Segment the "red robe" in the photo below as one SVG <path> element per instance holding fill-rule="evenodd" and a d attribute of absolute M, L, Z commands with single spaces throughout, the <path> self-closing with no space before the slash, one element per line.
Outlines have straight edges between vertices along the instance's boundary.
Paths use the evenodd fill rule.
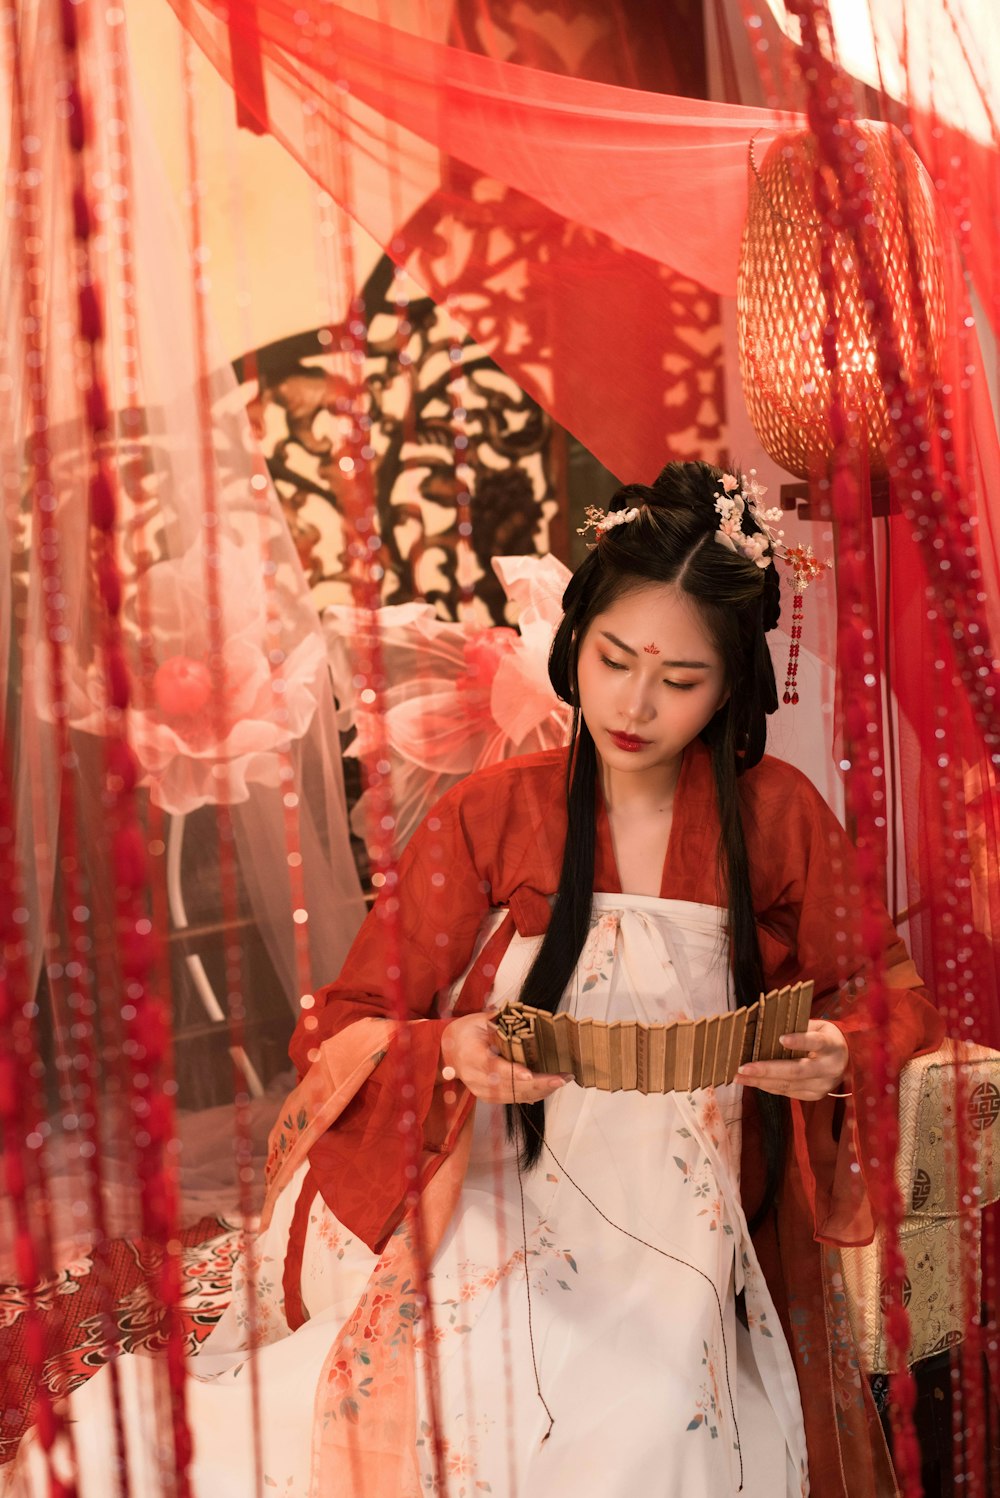
<path fill-rule="evenodd" d="M 448 1021 L 435 1018 L 437 998 L 471 965 L 454 1013 L 481 1010 L 509 938 L 543 933 L 559 875 L 566 826 L 564 749 L 508 761 L 470 777 L 442 799 L 411 840 L 401 859 L 397 889 L 383 891 L 353 944 L 340 979 L 320 991 L 292 1037 L 291 1057 L 304 1076 L 320 1043 L 359 1019 L 393 1014 L 388 967 L 397 955 L 409 1017 L 426 1021 L 414 1027 L 408 1068 L 416 1087 L 415 1111 L 423 1129 L 425 1182 L 450 1149 L 470 1108 L 466 1089 L 438 1082 L 440 1034 Z M 786 1168 L 778 1203 L 755 1237 L 755 1246 L 785 1329 L 799 1378 L 814 1498 L 873 1498 L 895 1491 L 881 1432 L 851 1336 L 836 1247 L 870 1242 L 875 1228 L 865 1181 L 865 1162 L 878 1153 L 865 1110 L 827 1099 L 817 1103 L 791 1103 L 792 1124 Z M 853 845 L 814 787 L 795 769 L 768 756 L 739 782 L 765 982 L 770 989 L 803 978 L 815 981 L 813 1016 L 834 1019 L 845 1036 L 851 1056 L 842 1089 L 869 1094 L 874 1039 L 848 985 L 859 974 L 857 918 L 862 896 Z M 339 1219 L 373 1248 L 381 1248 L 402 1216 L 405 1195 L 404 1156 L 399 1129 L 401 1061 L 392 1045 L 338 1122 L 310 1149 L 311 1181 Z M 684 754 L 661 883 L 661 898 L 719 905 L 719 825 L 709 751 L 697 740 Z M 884 910 L 884 953 L 892 1002 L 887 1041 L 893 1075 L 915 1054 L 935 1048 L 944 1036 L 941 1017 L 914 986 L 920 982 Z M 755 1095 L 745 1090 L 741 1195 L 749 1219 L 759 1201 L 763 1185 Z M 599 797 L 594 891 L 621 893 L 606 811 Z M 478 953 L 476 940 L 486 914 L 505 906 L 508 917 Z M 388 939 L 393 918 L 402 936 L 393 956 Z M 309 1200 L 296 1215 L 304 1229 Z M 293 1272 L 285 1282 L 294 1301 Z"/>

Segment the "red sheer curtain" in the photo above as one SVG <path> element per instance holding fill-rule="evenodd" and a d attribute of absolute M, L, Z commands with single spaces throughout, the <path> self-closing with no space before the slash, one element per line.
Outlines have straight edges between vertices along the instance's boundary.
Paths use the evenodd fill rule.
<path fill-rule="evenodd" d="M 177 12 L 225 78 L 234 82 L 229 40 L 234 33 L 261 50 L 270 130 L 311 170 L 333 161 L 322 184 L 460 318 L 500 363 L 618 475 L 649 475 L 668 454 L 677 424 L 661 354 L 669 338 L 670 305 L 663 295 L 665 270 L 691 277 L 709 291 L 733 295 L 747 195 L 747 148 L 752 136 L 761 155 L 777 132 L 804 124 L 801 115 L 664 96 L 524 67 L 418 37 L 337 5 L 234 0 L 225 26 L 205 7 L 176 1 Z M 895 456 L 894 484 L 901 494 L 913 486 L 927 535 L 901 534 L 913 516 L 896 524 L 894 616 L 903 619 L 922 588 L 939 590 L 977 636 L 965 646 L 952 628 L 942 648 L 957 673 L 956 700 L 978 695 L 978 719 L 961 751 L 972 782 L 993 786 L 991 681 L 981 675 L 994 661 L 1000 552 L 994 496 L 1000 471 L 996 431 L 964 278 L 961 250 L 942 212 L 940 239 L 948 286 L 950 339 L 936 388 L 935 486 L 902 441 Z M 953 191 L 976 178 L 987 211 L 999 155 L 918 108 L 884 98 L 885 112 L 906 110 L 914 142 L 931 141 L 930 172 L 942 181 L 941 152 L 960 141 L 962 170 L 953 174 Z M 790 99 L 811 98 L 792 44 L 766 75 Z M 518 286 L 508 285 L 492 254 L 500 235 L 529 247 Z M 466 222 L 471 210 L 481 231 L 443 244 L 441 224 Z M 978 236 L 976 258 L 988 288 L 993 274 L 991 243 Z M 970 593 L 957 559 L 971 548 L 981 585 Z M 884 378 L 898 361 L 888 326 L 879 341 Z M 859 95 L 845 78 L 841 104 L 849 119 Z M 921 703 L 903 704 L 908 716 L 919 720 Z M 930 764 L 935 746 L 920 739 Z"/>
<path fill-rule="evenodd" d="M 925 978 L 958 1038 L 1000 1043 L 998 979 L 998 723 L 1000 555 L 997 436 L 966 277 L 996 321 L 997 139 L 973 140 L 911 72 L 900 100 L 870 84 L 863 90 L 837 64 L 834 25 L 824 0 L 792 0 L 798 40 L 767 52 L 764 9 L 746 0 L 741 10 L 771 110 L 670 97 L 525 67 L 433 42 L 319 0 L 233 0 L 227 30 L 203 7 L 174 0 L 179 13 L 222 75 L 234 83 L 229 39 L 260 48 L 271 132 L 316 173 L 304 126 L 336 144 L 341 180 L 322 179 L 353 216 L 462 320 L 497 360 L 618 475 L 649 477 L 670 452 L 674 432 L 663 362 L 670 313 L 662 295 L 664 271 L 683 274 L 713 293 L 733 295 L 747 195 L 747 145 L 755 137 L 761 157 L 775 134 L 807 125 L 820 142 L 815 197 L 828 266 L 835 234 L 856 258 L 874 317 L 877 368 L 892 414 L 890 515 L 874 521 L 864 466 L 848 435 L 845 384 L 831 354 L 831 450 L 826 501 L 846 544 L 838 584 L 838 652 L 846 796 L 874 894 L 884 888 L 887 805 L 901 801 L 908 925 Z M 915 376 L 905 368 L 863 187 L 855 173 L 861 101 L 865 111 L 900 125 L 896 151 L 918 150 L 940 193 L 939 252 L 947 287 L 948 335 L 940 357 Z M 489 236 L 506 232 L 532 245 L 528 268 L 514 295 L 489 261 Z M 919 15 L 913 2 L 893 12 L 874 4 L 883 49 L 912 69 L 906 29 Z M 898 1454 L 907 1491 L 914 1491 L 914 1453 L 904 1382 L 897 1424 Z M 486 232 L 442 243 L 440 222 L 460 223 L 476 205 Z M 971 1413 L 980 1412 L 973 1329 L 965 1372 Z M 885 1161 L 885 1208 L 891 1221 L 900 1211 Z M 876 1027 L 884 1006 L 876 973 L 868 998 Z M 884 577 L 873 574 L 876 528 L 883 533 Z M 890 1230 L 888 1270 L 897 1279 L 902 1269 Z M 970 90 L 981 87 L 968 57 L 958 52 Z M 431 209 L 409 215 L 389 211 L 419 199 Z M 913 278 L 914 317 L 922 316 L 920 278 Z M 881 1099 L 889 1141 L 894 1127 L 892 1105 Z M 968 1133 L 959 1129 L 959 1163 L 967 1162 Z M 997 1278 L 988 1255 L 987 1280 L 993 1295 Z"/>
<path fill-rule="evenodd" d="M 748 142 L 758 130 L 762 145 L 774 136 L 778 115 L 591 82 L 503 62 L 423 39 L 336 6 L 267 4 L 230 6 L 228 28 L 202 7 L 175 7 L 224 78 L 233 81 L 229 34 L 258 30 L 271 131 L 373 237 L 460 320 L 493 358 L 615 473 L 650 477 L 671 455 L 678 422 L 670 403 L 675 381 L 663 361 L 676 311 L 671 285 L 678 275 L 714 293 L 734 294 L 745 203 Z M 525 249 L 516 284 L 504 277 L 504 246 Z M 614 419 L 609 421 L 607 390 L 619 392 Z M 455 239 L 446 243 L 439 225 L 455 224 Z"/>
<path fill-rule="evenodd" d="M 644 69 L 624 77 L 631 49 L 621 44 L 617 83 L 561 74 L 504 60 L 504 46 L 484 43 L 495 10 L 484 0 L 461 13 L 476 26 L 479 50 L 436 42 L 323 0 L 230 0 L 224 20 L 209 4 L 170 0 L 179 17 L 260 128 L 266 127 L 380 244 L 459 319 L 488 353 L 617 475 L 647 479 L 697 430 L 697 410 L 676 400 L 676 372 L 668 360 L 678 276 L 704 293 L 706 337 L 711 336 L 711 299 L 734 295 L 747 193 L 747 152 L 752 137 L 762 154 L 779 132 L 809 126 L 820 141 L 823 166 L 842 189 L 836 226 L 819 175 L 814 188 L 823 223 L 849 240 L 877 314 L 887 312 L 862 189 L 854 178 L 858 91 L 837 67 L 825 0 L 798 0 L 802 41 L 765 60 L 750 42 L 775 108 L 757 109 L 643 91 Z M 1000 835 L 998 683 L 1000 571 L 1000 451 L 965 276 L 997 325 L 997 142 L 973 140 L 914 87 L 901 100 L 869 92 L 872 109 L 904 127 L 899 149 L 918 149 L 942 196 L 940 251 L 947 281 L 949 336 L 940 361 L 919 390 L 904 374 L 890 316 L 876 316 L 878 366 L 894 417 L 891 509 L 885 522 L 873 520 L 862 464 L 842 435 L 833 445 L 829 507 L 855 551 L 838 580 L 841 722 L 848 795 L 873 890 L 880 892 L 887 802 L 901 805 L 907 920 L 922 971 L 956 1037 L 1000 1044 Z M 82 639 L 106 623 L 91 595 L 88 483 L 81 471 L 66 479 L 62 564 L 72 558 Z M 64 191 L 49 244 L 71 325 L 93 312 L 69 274 L 77 203 Z M 51 28 L 29 96 L 45 150 L 69 150 L 37 90 L 52 68 L 52 97 L 63 76 L 58 28 Z M 300 581 L 289 557 L 288 655 L 316 634 Z M 55 351 L 47 374 L 77 427 L 90 420 L 76 395 L 74 362 Z M 198 430 L 197 402 L 186 387 L 168 429 L 188 436 Z M 19 470 L 25 412 L 9 406 L 4 440 Z M 32 807 L 46 847 L 52 811 L 41 791 Z M 988 1242 L 985 1295 L 996 1304 L 996 1249 Z M 5 354 L 18 377 L 34 366 L 16 341 Z M 19 846 L 28 904 L 50 897 L 30 888 L 35 872 Z M 975 1415 L 978 1346 L 963 1367 Z M 763 37 L 762 13 L 746 0 L 747 36 Z M 830 419 L 836 435 L 844 414 L 836 378 Z M 283 558 L 288 539 L 276 518 L 269 544 Z M 249 486 L 253 469 L 240 440 L 237 470 Z M 276 796 L 271 796 L 276 849 L 285 850 Z M 886 568 L 875 576 L 873 538 L 880 531 Z M 33 577 L 32 628 L 38 628 L 40 577 Z M 32 788 L 58 782 L 59 768 L 47 767 Z M 27 679 L 45 674 L 26 647 Z M 23 975 L 17 1001 L 30 1003 L 32 983 Z M 245 511 L 255 534 L 269 512 Z M 180 306 L 156 285 L 169 318 Z M 171 460 L 195 471 L 198 451 Z M 230 569 L 226 587 L 251 598 Z M 870 999 L 876 1024 L 882 996 L 876 983 Z M 1 832 L 21 813 L 5 804 Z M 879 728 L 885 686 L 888 738 Z M 200 492 L 180 476 L 175 491 Z M 10 648 L 2 609 L 0 643 Z M 22 288 L 7 286 L 14 307 Z"/>

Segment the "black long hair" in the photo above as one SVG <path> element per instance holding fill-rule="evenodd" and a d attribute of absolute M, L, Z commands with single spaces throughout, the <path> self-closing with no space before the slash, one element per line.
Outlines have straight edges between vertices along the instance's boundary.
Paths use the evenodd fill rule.
<path fill-rule="evenodd" d="M 716 542 L 720 517 L 714 499 L 721 490 L 721 473 L 703 462 L 669 463 L 651 486 L 632 484 L 621 487 L 610 501 L 609 513 L 639 507 L 639 517 L 606 530 L 569 582 L 562 601 L 564 614 L 550 651 L 549 675 L 557 695 L 573 707 L 572 737 L 567 765 L 567 833 L 559 883 L 548 929 L 522 988 L 523 1001 L 554 1012 L 572 978 L 590 928 L 595 860 L 597 753 L 580 711 L 576 684 L 579 649 L 592 620 L 625 593 L 654 584 L 673 584 L 694 603 L 723 662 L 729 696 L 700 734 L 711 753 L 721 830 L 718 870 L 719 901 L 727 908 L 730 972 L 737 1004 L 755 1003 L 763 987 L 763 967 L 757 938 L 751 879 L 740 805 L 739 776 L 759 762 L 766 745 L 766 719 L 778 706 L 776 681 L 764 633 L 778 624 L 780 601 L 776 565 L 761 568 L 738 552 Z M 784 1156 L 785 1110 L 780 1098 L 760 1091 L 758 1098 L 768 1179 L 758 1221 L 776 1196 Z M 544 1132 L 544 1102 L 507 1108 L 508 1132 L 516 1139 L 525 1169 L 539 1160 Z M 747 511 L 742 526 L 749 535 L 758 530 Z"/>

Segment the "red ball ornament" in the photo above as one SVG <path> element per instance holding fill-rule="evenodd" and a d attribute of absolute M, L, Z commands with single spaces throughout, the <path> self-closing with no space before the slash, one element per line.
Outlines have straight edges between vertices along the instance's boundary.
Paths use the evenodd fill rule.
<path fill-rule="evenodd" d="M 201 662 L 184 656 L 175 656 L 167 659 L 158 668 L 152 680 L 156 704 L 166 717 L 190 717 L 203 710 L 211 697 L 212 681 L 208 667 Z"/>

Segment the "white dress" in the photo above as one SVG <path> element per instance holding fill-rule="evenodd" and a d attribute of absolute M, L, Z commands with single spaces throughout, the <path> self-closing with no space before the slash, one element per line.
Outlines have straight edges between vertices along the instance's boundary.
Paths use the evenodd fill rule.
<path fill-rule="evenodd" d="M 520 1179 L 500 1108 L 478 1105 L 470 1165 L 454 1216 L 436 1253 L 431 1274 L 447 1489 L 456 1498 L 706 1498 L 798 1498 L 808 1492 L 805 1438 L 795 1372 L 779 1321 L 752 1248 L 739 1198 L 741 1088 L 732 1086 L 659 1096 L 602 1092 L 569 1084 L 546 1103 L 546 1146 L 538 1165 Z M 313 1393 L 334 1333 L 349 1316 L 378 1262 L 315 1198 L 303 1260 L 301 1297 L 311 1319 L 289 1335 L 281 1311 L 283 1253 L 303 1169 L 280 1198 L 268 1231 L 257 1242 L 259 1325 L 274 1338 L 256 1354 L 266 1498 L 309 1498 Z M 577 1016 L 654 1022 L 719 1012 L 728 1004 L 720 909 L 651 897 L 595 894 L 591 930 L 564 1007 Z M 191 1365 L 187 1407 L 195 1445 L 193 1485 L 197 1498 L 249 1498 L 254 1490 L 244 1300 L 238 1275 L 230 1308 Z M 81 1453 L 81 1498 L 109 1494 L 110 1422 L 107 1374 L 99 1374 L 71 1397 Z M 150 1360 L 120 1358 L 134 1495 L 159 1494 L 157 1451 L 141 1419 Z M 498 970 L 495 1001 L 516 995 L 541 939 L 514 937 Z M 436 1491 L 425 1409 L 418 1412 L 418 1454 L 424 1491 Z M 746 1327 L 737 1319 L 735 1296 L 745 1291 Z"/>

